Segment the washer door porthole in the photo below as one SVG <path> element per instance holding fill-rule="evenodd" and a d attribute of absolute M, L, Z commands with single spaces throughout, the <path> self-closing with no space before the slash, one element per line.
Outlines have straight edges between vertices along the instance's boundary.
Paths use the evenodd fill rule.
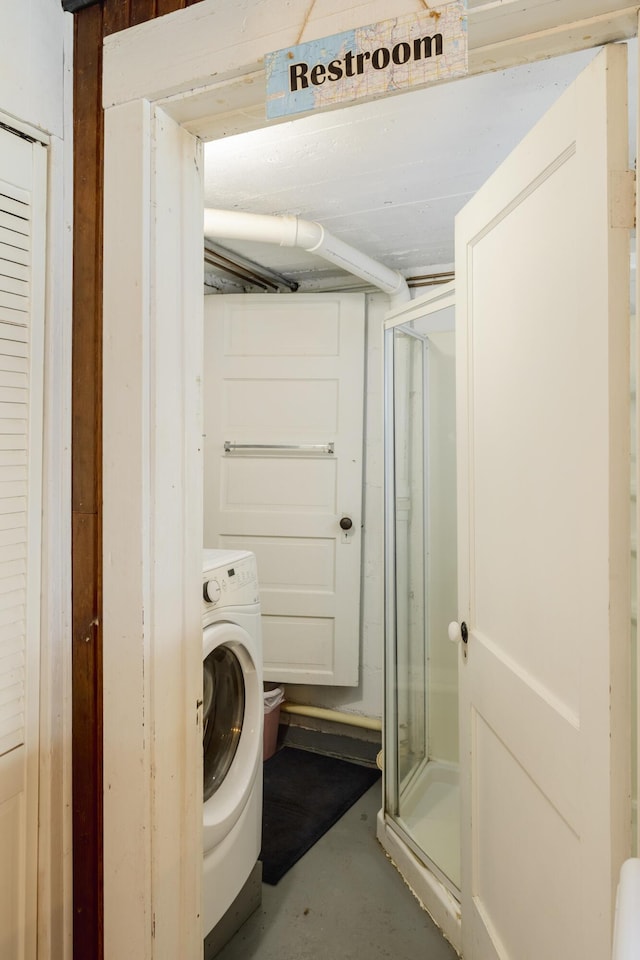
<path fill-rule="evenodd" d="M 245 712 L 245 687 L 242 668 L 239 659 L 230 647 L 222 645 L 213 650 L 203 662 L 203 748 L 204 778 L 203 789 L 205 802 L 213 795 L 223 782 L 231 766 L 239 744 Z"/>

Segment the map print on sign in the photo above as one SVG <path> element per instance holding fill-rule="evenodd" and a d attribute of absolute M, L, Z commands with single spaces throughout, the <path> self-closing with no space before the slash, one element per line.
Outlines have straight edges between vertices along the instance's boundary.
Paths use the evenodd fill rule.
<path fill-rule="evenodd" d="M 265 58 L 267 85 L 266 113 L 269 120 L 302 112 L 310 112 L 343 102 L 375 98 L 399 91 L 465 75 L 467 71 L 467 26 L 463 0 L 454 1 L 418 14 L 410 14 L 270 53 Z"/>

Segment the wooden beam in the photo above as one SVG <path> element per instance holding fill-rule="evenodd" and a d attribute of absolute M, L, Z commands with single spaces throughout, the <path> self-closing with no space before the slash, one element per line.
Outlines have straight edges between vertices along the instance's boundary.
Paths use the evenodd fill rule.
<path fill-rule="evenodd" d="M 110 0 L 110 2 L 106 3 L 103 10 L 104 22 L 103 35 L 107 36 L 125 29 L 129 27 L 131 22 L 131 12 L 130 8 L 131 0 Z"/>
<path fill-rule="evenodd" d="M 156 17 L 156 0 L 130 0 L 131 7 L 130 20 L 130 27 L 153 19 Z"/>
<path fill-rule="evenodd" d="M 122 70 L 114 69 L 106 79 L 103 98 L 106 107 L 141 97 L 165 98 L 163 107 L 192 133 L 206 140 L 247 131 L 264 125 L 265 82 L 264 53 L 298 42 L 301 24 L 275 0 L 264 0 L 263 35 L 259 40 L 253 34 L 239 34 L 237 27 L 238 10 L 223 8 L 214 16 L 204 17 L 196 8 L 179 21 L 156 21 L 151 29 L 120 34 L 107 40 L 112 64 L 122 61 Z M 469 76 L 494 71 L 635 36 L 639 3 L 617 7 L 581 19 L 562 22 L 559 10 L 567 7 L 571 0 L 559 0 L 542 6 L 527 4 L 519 19 L 502 15 L 502 3 L 469 10 Z M 341 14 L 310 21 L 304 26 L 303 39 L 315 39 L 322 28 L 322 37 L 352 25 L 352 8 Z M 150 92 L 146 87 L 146 66 L 164 44 L 175 52 L 160 81 L 162 87 Z M 192 37 L 188 27 L 196 20 L 200 31 L 198 45 L 181 43 L 182 35 Z M 387 17 L 401 15 L 406 5 L 405 0 L 389 0 Z M 139 76 L 124 84 L 125 64 L 139 64 Z M 585 9 L 611 7 L 613 2 L 586 0 Z M 532 30 L 517 33 L 517 22 Z M 489 20 L 489 6 L 496 7 L 493 18 Z M 235 36 L 236 43 L 228 44 L 228 36 Z M 345 102 L 326 109 L 344 108 Z"/>
<path fill-rule="evenodd" d="M 478 31 L 477 39 L 486 41 L 472 44 L 470 35 L 469 64 L 469 74 L 473 75 L 546 59 L 630 38 L 636 35 L 639 6 L 633 5 L 610 12 L 566 23 L 556 24 L 535 32 L 492 40 L 488 31 Z"/>
<path fill-rule="evenodd" d="M 102 178 L 102 126 L 101 91 L 103 19 L 101 6 L 92 5 L 75 17 L 74 98 L 74 229 L 72 457 L 72 574 L 73 578 L 72 701 L 73 888 L 74 892 L 73 929 L 74 955 L 103 959 L 102 931 L 103 875 L 102 866 L 102 726 L 100 592 L 100 510 L 101 408 L 99 388 L 101 380 L 101 260 L 102 222 L 100 197 Z"/>
<path fill-rule="evenodd" d="M 97 5 L 101 0 L 62 0 L 63 11 L 74 13 L 90 6 Z"/>

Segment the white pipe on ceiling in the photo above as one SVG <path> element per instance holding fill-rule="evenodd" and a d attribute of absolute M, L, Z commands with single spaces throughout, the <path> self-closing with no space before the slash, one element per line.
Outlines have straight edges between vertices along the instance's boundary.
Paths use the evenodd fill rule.
<path fill-rule="evenodd" d="M 298 247 L 326 259 L 390 295 L 394 304 L 408 302 L 412 297 L 405 279 L 400 273 L 387 267 L 340 240 L 324 229 L 321 224 L 291 216 L 273 216 L 208 208 L 204 210 L 204 235 L 210 239 L 229 239 L 275 243 L 281 246 Z"/>

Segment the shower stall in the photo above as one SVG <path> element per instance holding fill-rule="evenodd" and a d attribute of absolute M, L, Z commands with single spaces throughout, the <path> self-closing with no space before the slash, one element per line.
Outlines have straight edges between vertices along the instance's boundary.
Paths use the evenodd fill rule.
<path fill-rule="evenodd" d="M 437 911 L 441 910 L 459 920 L 460 850 L 458 766 L 458 646 L 448 639 L 448 623 L 457 620 L 455 412 L 455 299 L 453 284 L 446 284 L 426 297 L 394 310 L 385 323 L 385 642 L 384 807 L 379 819 L 380 840 L 418 896 L 452 940 L 456 940 Z M 406 854 L 407 869 L 403 869 L 403 850 Z"/>

